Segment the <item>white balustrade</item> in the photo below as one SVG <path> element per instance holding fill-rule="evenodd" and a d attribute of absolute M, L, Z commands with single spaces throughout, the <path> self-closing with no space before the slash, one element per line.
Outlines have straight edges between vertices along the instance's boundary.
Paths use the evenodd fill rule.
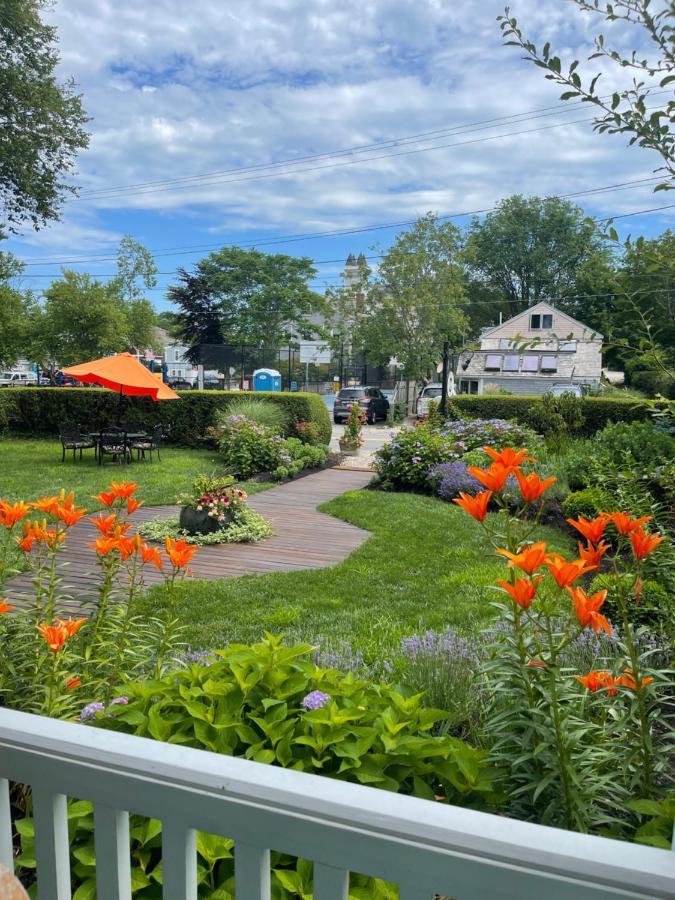
<path fill-rule="evenodd" d="M 97 888 L 98 900 L 126 900 L 130 897 L 128 812 L 162 820 L 163 886 L 165 900 L 196 900 L 196 832 L 201 831 L 234 839 L 236 900 L 270 900 L 270 849 L 314 861 L 314 900 L 347 900 L 349 871 L 381 878 L 400 885 L 400 900 L 432 900 L 437 894 L 459 900 L 522 900 L 539 896 L 549 900 L 608 900 L 612 898 L 675 898 L 675 852 L 568 832 L 225 756 L 12 711 L 0 710 L 0 862 L 12 865 L 7 781 L 30 785 L 33 791 L 39 900 L 71 900 L 66 798 L 90 800 L 95 808 L 95 845 L 98 859 Z"/>

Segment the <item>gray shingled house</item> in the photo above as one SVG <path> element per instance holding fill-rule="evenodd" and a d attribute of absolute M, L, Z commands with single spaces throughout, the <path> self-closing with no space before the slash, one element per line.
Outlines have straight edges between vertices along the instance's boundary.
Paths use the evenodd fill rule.
<path fill-rule="evenodd" d="M 483 394 L 505 390 L 513 394 L 528 395 L 541 395 L 554 388 L 558 391 L 562 385 L 576 384 L 596 386 L 600 383 L 602 368 L 601 353 L 603 336 L 547 302 L 542 301 L 502 323 L 482 330 L 480 337 L 480 349 L 463 351 L 460 356 L 456 379 L 458 393 Z"/>

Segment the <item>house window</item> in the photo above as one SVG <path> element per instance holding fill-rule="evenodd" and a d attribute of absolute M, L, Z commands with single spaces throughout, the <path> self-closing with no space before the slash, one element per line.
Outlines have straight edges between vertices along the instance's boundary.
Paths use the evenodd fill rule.
<path fill-rule="evenodd" d="M 503 367 L 504 371 L 513 372 L 518 372 L 519 368 L 519 359 L 520 359 L 518 354 L 507 354 L 504 358 L 504 365 Z"/>
<path fill-rule="evenodd" d="M 537 373 L 539 368 L 539 359 L 537 355 L 533 354 L 524 354 L 523 360 L 522 371 L 530 373 Z"/>
<path fill-rule="evenodd" d="M 494 370 L 499 371 L 501 368 L 501 360 L 502 358 L 500 354 L 487 354 L 485 362 L 485 370 Z"/>
<path fill-rule="evenodd" d="M 543 355 L 541 361 L 541 368 L 542 372 L 557 372 L 557 360 L 555 356 L 551 355 Z"/>
<path fill-rule="evenodd" d="M 513 340 L 510 338 L 499 338 L 499 350 L 505 350 L 512 349 L 513 344 Z"/>
<path fill-rule="evenodd" d="M 532 330 L 551 329 L 553 325 L 553 314 L 532 314 L 530 317 L 530 329 Z"/>
<path fill-rule="evenodd" d="M 577 346 L 577 340 L 570 340 L 568 341 L 560 341 L 559 344 L 558 349 L 562 351 L 572 352 L 576 352 Z"/>
<path fill-rule="evenodd" d="M 474 380 L 460 379 L 459 394 L 478 394 L 478 381 Z"/>

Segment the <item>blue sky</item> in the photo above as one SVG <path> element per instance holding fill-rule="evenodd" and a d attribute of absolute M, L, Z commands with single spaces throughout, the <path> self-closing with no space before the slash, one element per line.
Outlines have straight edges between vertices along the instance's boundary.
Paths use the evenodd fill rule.
<path fill-rule="evenodd" d="M 566 194 L 650 177 L 660 161 L 654 153 L 626 146 L 625 138 L 595 135 L 587 123 L 591 110 L 558 102 L 559 92 L 512 47 L 503 47 L 496 19 L 503 6 L 490 0 L 261 0 L 195 0 L 192 4 L 171 0 L 59 0 L 48 17 L 59 28 L 62 75 L 75 77 L 90 116 L 91 146 L 77 161 L 81 198 L 66 203 L 62 220 L 37 233 L 27 231 L 4 245 L 29 263 L 24 283 L 40 290 L 59 272 L 61 261 L 105 278 L 115 270 L 111 257 L 121 236 L 128 232 L 158 255 L 159 285 L 150 295 L 158 309 L 169 308 L 162 294 L 177 266 L 191 267 L 207 250 L 233 243 L 312 257 L 320 273 L 315 288 L 336 283 L 348 252 L 375 255 L 390 244 L 399 227 L 285 242 L 288 236 L 407 222 L 428 211 L 447 216 L 489 208 L 508 194 Z M 598 22 L 562 0 L 511 0 L 512 9 L 538 43 L 548 40 L 570 59 L 587 57 Z M 604 217 L 672 203 L 669 193 L 653 194 L 650 183 L 576 198 L 589 214 Z M 673 224 L 673 210 L 616 220 L 619 233 L 655 235 Z M 436 134 L 341 157 L 320 155 L 430 133 Z M 604 90 L 612 91 L 626 75 L 605 66 Z M 281 168 L 251 168 L 316 156 Z M 604 31 L 626 44 L 621 25 Z M 452 221 L 465 226 L 471 217 L 455 216 Z"/>

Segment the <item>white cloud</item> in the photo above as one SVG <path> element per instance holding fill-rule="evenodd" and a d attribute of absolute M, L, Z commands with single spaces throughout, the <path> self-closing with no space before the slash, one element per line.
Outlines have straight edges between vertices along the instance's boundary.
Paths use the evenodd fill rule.
<path fill-rule="evenodd" d="M 63 72 L 79 81 L 92 121 L 91 147 L 79 159 L 81 186 L 89 190 L 240 168 L 469 123 L 555 105 L 560 92 L 523 60 L 517 48 L 503 47 L 495 18 L 503 9 L 497 0 L 369 0 L 256 0 L 199 0 L 190 6 L 178 0 L 60 0 L 51 15 L 59 30 Z M 429 209 L 442 213 L 480 209 L 511 193 L 564 193 L 649 175 L 658 157 L 638 148 L 627 150 L 624 139 L 595 135 L 586 124 L 560 128 L 288 176 L 199 186 L 68 203 L 64 222 L 26 240 L 44 246 L 91 251 L 117 234 L 120 219 L 126 215 L 133 231 L 136 214 L 182 218 L 195 237 L 226 231 L 300 232 L 409 219 Z M 537 41 L 550 40 L 573 55 L 587 55 L 597 21 L 556 0 L 521 0 L 514 11 Z M 603 214 L 655 205 L 649 187 L 580 201 Z M 447 144 L 551 124 L 555 116 L 437 140 Z M 591 117 L 590 109 L 561 105 L 558 120 Z"/>

